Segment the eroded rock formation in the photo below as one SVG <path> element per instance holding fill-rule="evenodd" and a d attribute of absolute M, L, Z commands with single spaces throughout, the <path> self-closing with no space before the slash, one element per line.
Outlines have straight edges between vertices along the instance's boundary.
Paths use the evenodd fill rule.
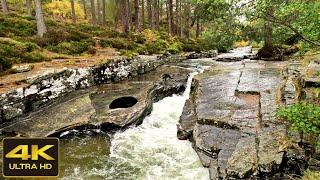
<path fill-rule="evenodd" d="M 123 81 L 118 83 L 104 84 L 99 86 L 95 86 L 84 90 L 78 90 L 69 94 L 67 96 L 56 99 L 56 103 L 51 106 L 44 108 L 40 111 L 32 113 L 26 117 L 4 126 L 1 130 L 3 132 L 22 136 L 31 137 L 58 136 L 62 132 L 73 129 L 95 128 L 99 128 L 106 131 L 112 131 L 132 125 L 141 123 L 144 117 L 150 113 L 152 109 L 152 103 L 172 94 L 183 92 L 188 78 L 189 70 L 168 66 L 164 66 L 148 74 L 139 76 L 128 81 Z M 119 104 L 113 107 L 109 106 L 113 103 Z M 170 78 L 163 78 L 165 75 L 170 76 Z M 135 103 L 128 102 L 134 99 Z"/>
<path fill-rule="evenodd" d="M 186 103 L 178 127 L 178 139 L 188 139 L 192 141 L 201 161 L 204 166 L 209 168 L 210 176 L 211 179 L 246 179 L 263 177 L 284 178 L 289 176 L 299 175 L 308 165 L 308 148 L 298 145 L 299 138 L 295 137 L 288 133 L 288 124 L 276 118 L 276 111 L 278 107 L 295 103 L 301 98 L 301 84 L 308 86 L 305 79 L 301 74 L 302 69 L 300 64 L 296 62 L 275 62 L 244 60 L 247 58 L 240 54 L 235 57 L 228 57 L 233 55 L 229 53 L 226 55 L 217 56 L 224 59 L 216 58 L 217 62 L 213 63 L 209 69 L 198 75 L 194 79 L 195 86 L 191 94 L 190 98 Z M 318 161 L 312 158 L 311 164 Z M 314 168 L 318 165 L 312 165 Z"/>

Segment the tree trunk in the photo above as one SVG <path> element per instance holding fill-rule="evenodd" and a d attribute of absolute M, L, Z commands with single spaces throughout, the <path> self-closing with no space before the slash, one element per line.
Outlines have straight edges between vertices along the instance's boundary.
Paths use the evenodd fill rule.
<path fill-rule="evenodd" d="M 76 23 L 76 19 L 75 6 L 75 1 L 73 0 L 71 0 L 71 14 L 73 23 Z"/>
<path fill-rule="evenodd" d="M 190 4 L 187 0 L 184 5 L 185 5 L 185 15 L 186 15 L 185 19 L 185 23 L 184 27 L 185 31 L 184 30 L 185 34 L 184 32 L 185 35 L 185 38 L 189 39 L 190 37 L 190 15 L 191 9 Z"/>
<path fill-rule="evenodd" d="M 37 26 L 38 36 L 43 37 L 44 34 L 47 33 L 47 29 L 45 25 L 44 19 L 42 11 L 41 0 L 35 0 L 36 10 L 36 18 Z"/>
<path fill-rule="evenodd" d="M 266 9 L 266 13 L 265 16 L 266 18 L 264 28 L 264 47 L 259 50 L 257 54 L 258 59 L 262 59 L 265 58 L 275 60 L 281 60 L 282 58 L 282 54 L 279 50 L 279 49 L 273 46 L 272 39 L 273 28 L 272 25 L 274 11 L 272 6 L 268 6 Z"/>
<path fill-rule="evenodd" d="M 120 8 L 119 2 L 120 1 L 116 0 L 114 1 L 117 8 L 116 7 L 116 12 L 114 18 L 114 26 L 116 32 L 118 29 L 118 27 L 120 19 L 120 11 L 119 6 Z"/>
<path fill-rule="evenodd" d="M 31 0 L 26 0 L 26 4 L 28 16 L 30 17 L 34 16 L 32 14 L 32 4 Z"/>
<path fill-rule="evenodd" d="M 145 28 L 145 5 L 144 0 L 142 0 L 141 3 L 142 8 L 141 11 L 142 9 L 141 13 L 142 23 L 142 27 Z"/>
<path fill-rule="evenodd" d="M 196 21 L 196 38 L 199 38 L 201 31 L 200 23 L 199 22 L 199 18 L 197 18 Z"/>
<path fill-rule="evenodd" d="M 173 25 L 174 27 L 173 20 L 173 0 L 168 0 L 168 26 L 169 34 L 174 35 L 174 34 Z"/>
<path fill-rule="evenodd" d="M 129 36 L 129 32 L 127 13 L 127 0 L 119 0 L 120 10 L 121 17 L 122 27 L 122 31 L 127 37 Z"/>
<path fill-rule="evenodd" d="M 166 16 L 166 22 L 168 22 L 168 3 L 167 2 L 163 3 L 165 4 L 165 8 Z"/>
<path fill-rule="evenodd" d="M 127 14 L 127 22 L 129 30 L 129 32 L 132 26 L 132 20 L 131 11 L 130 0 L 127 0 L 127 12 L 126 10 Z"/>
<path fill-rule="evenodd" d="M 273 29 L 272 24 L 272 18 L 274 13 L 273 8 L 274 7 L 269 6 L 266 11 L 267 22 L 266 20 L 265 25 L 264 35 L 265 47 L 267 48 L 271 48 L 273 47 L 272 38 Z"/>
<path fill-rule="evenodd" d="M 152 0 L 147 0 L 148 14 L 148 18 L 149 28 L 153 29 L 151 28 L 155 27 L 153 25 L 153 19 L 152 4 Z"/>
<path fill-rule="evenodd" d="M 91 9 L 92 19 L 92 23 L 94 26 L 97 25 L 96 15 L 95 6 L 95 0 L 91 0 Z"/>
<path fill-rule="evenodd" d="M 87 0 L 82 0 L 83 7 L 85 16 L 85 18 L 86 20 L 88 15 L 87 14 L 86 1 Z"/>
<path fill-rule="evenodd" d="M 135 17 L 135 26 L 136 32 L 141 32 L 141 28 L 139 16 L 139 0 L 134 0 Z"/>
<path fill-rule="evenodd" d="M 179 0 L 176 0 L 176 10 L 175 8 L 176 20 L 175 18 L 176 22 L 175 34 L 178 35 L 179 35 L 180 30 L 179 23 L 180 18 L 178 17 L 180 17 L 179 6 Z"/>
<path fill-rule="evenodd" d="M 9 13 L 8 4 L 7 6 L 7 1 L 5 0 L 1 0 L 2 11 L 4 14 L 8 14 Z"/>
<path fill-rule="evenodd" d="M 156 13 L 155 15 L 156 10 L 155 1 L 157 0 L 152 0 L 151 3 L 151 11 L 152 21 L 151 28 L 154 32 L 156 29 Z"/>
<path fill-rule="evenodd" d="M 102 0 L 102 25 L 105 26 L 106 24 L 106 0 Z"/>
<path fill-rule="evenodd" d="M 159 24 L 161 22 L 163 15 L 163 5 L 162 0 L 159 0 Z"/>
<path fill-rule="evenodd" d="M 159 27 L 159 0 L 154 0 L 154 9 L 155 23 L 155 28 L 158 29 Z"/>
<path fill-rule="evenodd" d="M 101 17 L 101 1 L 99 0 L 97 0 L 97 13 L 98 25 L 101 25 L 101 20 L 102 22 Z"/>
<path fill-rule="evenodd" d="M 183 35 L 183 29 L 182 14 L 182 0 L 180 0 L 179 7 L 180 15 L 179 19 L 180 23 L 180 28 L 179 31 L 180 29 L 179 36 L 180 37 L 184 36 Z"/>

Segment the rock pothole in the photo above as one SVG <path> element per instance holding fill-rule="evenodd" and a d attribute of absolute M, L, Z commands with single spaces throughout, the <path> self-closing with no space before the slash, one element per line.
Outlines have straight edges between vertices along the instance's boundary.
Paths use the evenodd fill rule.
<path fill-rule="evenodd" d="M 114 100 L 110 103 L 109 108 L 111 109 L 128 108 L 133 107 L 136 103 L 137 105 L 138 100 L 134 97 L 130 96 L 124 96 L 126 97 L 121 97 Z"/>

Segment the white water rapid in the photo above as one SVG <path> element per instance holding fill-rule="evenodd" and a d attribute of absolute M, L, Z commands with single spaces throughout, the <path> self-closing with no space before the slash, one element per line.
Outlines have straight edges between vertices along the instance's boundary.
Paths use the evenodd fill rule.
<path fill-rule="evenodd" d="M 83 155 L 88 158 L 87 163 L 93 164 L 91 166 L 85 165 L 68 168 L 65 179 L 77 179 L 83 177 L 80 179 L 105 179 L 126 180 L 130 179 L 147 180 L 209 180 L 209 175 L 208 170 L 203 167 L 197 155 L 189 141 L 182 141 L 177 139 L 177 124 L 185 102 L 189 97 L 192 79 L 195 73 L 192 73 L 188 79 L 186 91 L 181 95 L 175 95 L 165 98 L 158 102 L 153 104 L 153 110 L 150 115 L 146 117 L 141 125 L 136 127 L 132 127 L 122 132 L 115 133 L 111 139 L 111 147 L 109 155 L 95 157 L 95 151 L 91 152 L 91 155 Z M 90 158 L 96 158 L 95 160 Z"/>
<path fill-rule="evenodd" d="M 182 112 L 185 101 L 189 98 L 189 96 L 192 78 L 194 74 L 191 74 L 188 80 L 186 91 L 181 95 L 174 95 L 170 97 L 167 97 L 153 105 L 153 111 L 149 116 L 145 118 L 143 124 L 137 127 L 131 128 L 123 132 L 115 134 L 112 143 L 110 156 L 113 157 L 123 159 L 124 162 L 131 164 L 142 169 L 142 173 L 136 179 L 180 179 L 185 180 L 190 179 L 195 179 L 199 180 L 204 179 L 208 179 L 208 169 L 203 168 L 195 151 L 193 150 L 189 141 L 181 141 L 177 139 L 177 129 L 176 125 Z"/>

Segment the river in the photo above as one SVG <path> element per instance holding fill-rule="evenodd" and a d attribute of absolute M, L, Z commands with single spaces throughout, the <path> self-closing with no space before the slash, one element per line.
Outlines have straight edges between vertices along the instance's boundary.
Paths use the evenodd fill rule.
<path fill-rule="evenodd" d="M 194 179 L 200 180 L 209 178 L 208 170 L 203 167 L 197 155 L 189 141 L 181 141 L 177 139 L 177 123 L 182 112 L 185 101 L 189 98 L 189 94 L 191 87 L 192 78 L 195 73 L 191 73 L 188 81 L 186 90 L 183 94 L 167 97 L 153 104 L 153 110 L 150 115 L 146 117 L 141 125 L 136 127 L 132 127 L 122 131 L 117 132 L 110 137 L 100 132 L 96 133 L 89 132 L 85 135 L 76 136 L 62 140 L 61 145 L 62 179 L 126 179 L 159 179 L 163 180 L 170 179 L 179 179 L 183 180 Z"/>

